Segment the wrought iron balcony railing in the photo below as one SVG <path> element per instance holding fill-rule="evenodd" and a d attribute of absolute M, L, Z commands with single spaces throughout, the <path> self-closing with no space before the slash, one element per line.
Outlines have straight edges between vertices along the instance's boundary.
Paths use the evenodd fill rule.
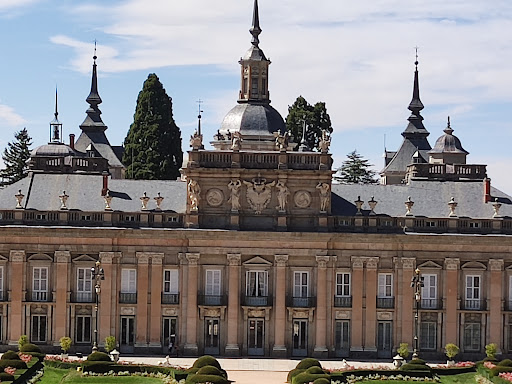
<path fill-rule="evenodd" d="M 244 296 L 242 300 L 243 305 L 246 306 L 271 306 L 272 304 L 272 297 L 270 296 Z"/>
<path fill-rule="evenodd" d="M 377 297 L 377 302 L 376 304 L 377 308 L 386 309 L 390 309 L 394 308 L 395 304 L 395 298 L 393 297 Z"/>
<path fill-rule="evenodd" d="M 171 294 L 173 293 L 162 293 L 161 298 L 161 303 L 164 304 L 179 304 L 179 293 Z"/>
<path fill-rule="evenodd" d="M 198 303 L 199 305 L 210 306 L 223 306 L 227 305 L 227 296 L 225 295 L 198 295 Z"/>
<path fill-rule="evenodd" d="M 126 304 L 136 304 L 137 302 L 137 293 L 128 293 L 120 292 L 119 295 L 119 303 Z"/>
<path fill-rule="evenodd" d="M 287 306 L 292 307 L 307 308 L 311 308 L 316 306 L 316 297 L 293 297 L 289 296 L 288 298 L 287 296 Z"/>
<path fill-rule="evenodd" d="M 348 308 L 352 307 L 352 296 L 335 296 L 334 299 L 334 306 L 337 307 L 343 307 Z"/>

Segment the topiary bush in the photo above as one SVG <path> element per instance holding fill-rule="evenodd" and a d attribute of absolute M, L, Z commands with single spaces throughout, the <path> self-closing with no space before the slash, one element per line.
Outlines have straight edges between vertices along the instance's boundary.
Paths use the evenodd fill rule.
<path fill-rule="evenodd" d="M 321 367 L 321 365 L 319 361 L 317 359 L 313 358 L 306 358 L 302 360 L 297 364 L 296 369 L 307 369 L 313 366 L 316 366 Z"/>
<path fill-rule="evenodd" d="M 103 352 L 97 352 L 99 351 L 91 353 L 87 358 L 87 361 L 105 361 L 112 362 L 112 361 L 109 355 Z"/>
<path fill-rule="evenodd" d="M 294 376 L 298 375 L 298 374 L 303 372 L 306 370 L 302 369 L 294 368 L 289 372 L 287 376 L 287 380 L 285 380 L 289 383 L 291 383 Z"/>
<path fill-rule="evenodd" d="M 312 366 L 306 370 L 307 373 L 312 374 L 325 374 L 324 370 L 320 367 L 316 366 Z"/>
<path fill-rule="evenodd" d="M 22 353 L 28 352 L 32 352 L 41 353 L 41 351 L 40 347 L 34 344 L 30 343 L 27 343 L 20 347 L 20 352 L 24 352 Z"/>
<path fill-rule="evenodd" d="M 217 361 L 215 357 L 209 355 L 205 355 L 200 357 L 194 362 L 193 367 L 194 368 L 200 368 L 206 366 L 213 366 L 219 369 L 221 369 L 220 363 Z"/>
<path fill-rule="evenodd" d="M 21 360 L 17 352 L 11 351 L 13 350 L 8 350 L 2 355 L 1 359 L 4 360 Z"/>
<path fill-rule="evenodd" d="M 414 359 L 410 361 L 410 362 L 403 365 L 399 368 L 402 371 L 424 371 L 429 372 L 431 371 L 431 367 L 426 364 L 424 360 L 418 359 Z"/>
<path fill-rule="evenodd" d="M 11 382 L 15 380 L 14 376 L 9 374 L 5 372 L 0 372 L 0 382 Z"/>
<path fill-rule="evenodd" d="M 331 382 L 331 380 L 330 379 L 322 378 L 317 378 L 319 379 L 314 379 L 316 380 L 312 383 L 315 384 L 330 384 Z"/>
<path fill-rule="evenodd" d="M 512 372 L 512 367 L 506 366 L 496 366 L 490 370 L 490 375 L 491 377 L 495 376 L 499 376 L 499 373 L 505 373 Z"/>
<path fill-rule="evenodd" d="M 199 369 L 196 374 L 199 375 L 217 375 L 226 378 L 226 374 L 222 371 L 216 367 L 212 366 L 204 366 Z"/>
<path fill-rule="evenodd" d="M 512 367 L 512 360 L 510 359 L 505 359 L 496 364 L 499 366 L 506 367 Z"/>
<path fill-rule="evenodd" d="M 12 360 L 0 359 L 0 369 L 2 370 L 8 367 L 10 367 L 18 369 L 26 369 L 28 368 L 26 363 L 20 360 Z"/>
<path fill-rule="evenodd" d="M 316 374 L 310 373 L 307 371 L 305 371 L 293 377 L 292 382 L 292 384 L 305 384 L 313 382 L 318 379 L 323 378 L 324 378 L 330 381 L 330 375 L 322 372 L 322 374 Z"/>

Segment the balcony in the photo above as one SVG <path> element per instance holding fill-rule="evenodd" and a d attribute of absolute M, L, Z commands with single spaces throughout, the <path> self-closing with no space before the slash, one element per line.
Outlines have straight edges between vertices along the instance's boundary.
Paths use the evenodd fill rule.
<path fill-rule="evenodd" d="M 316 306 L 316 297 L 287 297 L 287 307 L 307 308 L 311 308 Z"/>
<path fill-rule="evenodd" d="M 33 291 L 31 292 L 27 292 L 27 301 L 38 302 L 51 302 L 52 300 L 52 296 L 51 292 L 43 291 Z"/>
<path fill-rule="evenodd" d="M 443 304 L 441 299 L 421 299 L 420 305 L 420 309 L 442 309 Z"/>
<path fill-rule="evenodd" d="M 0 291 L 0 302 L 7 301 L 7 293 L 3 291 Z"/>
<path fill-rule="evenodd" d="M 199 305 L 210 306 L 223 306 L 227 305 L 227 296 L 225 295 L 198 295 L 198 303 Z"/>
<path fill-rule="evenodd" d="M 161 303 L 164 304 L 179 304 L 179 293 L 162 293 L 161 298 Z"/>
<path fill-rule="evenodd" d="M 136 304 L 137 302 L 137 293 L 126 293 L 120 292 L 119 295 L 119 303 L 124 304 Z"/>
<path fill-rule="evenodd" d="M 395 302 L 394 297 L 377 297 L 376 307 L 378 308 L 385 309 L 390 309 L 394 308 L 395 305 L 394 300 Z"/>
<path fill-rule="evenodd" d="M 71 302 L 74 303 L 91 303 L 95 301 L 95 298 L 92 292 L 71 292 Z"/>
<path fill-rule="evenodd" d="M 461 300 L 461 309 L 464 310 L 468 310 L 481 311 L 486 310 L 486 300 L 480 299 L 467 299 L 465 300 Z"/>
<path fill-rule="evenodd" d="M 250 306 L 259 307 L 268 306 L 272 306 L 272 297 L 268 296 L 244 296 L 242 301 L 244 306 Z"/>
<path fill-rule="evenodd" d="M 350 296 L 335 296 L 334 299 L 334 306 L 337 307 L 351 308 L 352 306 L 352 297 Z"/>

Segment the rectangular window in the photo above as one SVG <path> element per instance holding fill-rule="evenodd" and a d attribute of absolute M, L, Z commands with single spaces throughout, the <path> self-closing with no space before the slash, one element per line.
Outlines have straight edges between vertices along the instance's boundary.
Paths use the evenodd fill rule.
<path fill-rule="evenodd" d="M 477 275 L 466 275 L 466 291 L 465 309 L 480 309 L 480 288 L 481 280 L 480 282 L 481 277 Z"/>
<path fill-rule="evenodd" d="M 421 322 L 420 327 L 420 346 L 421 350 L 436 350 L 437 326 L 436 322 Z"/>
<path fill-rule="evenodd" d="M 33 315 L 32 318 L 31 337 L 31 341 L 37 343 L 46 342 L 47 322 L 47 315 Z"/>
<path fill-rule="evenodd" d="M 295 273 L 294 271 L 294 297 L 301 297 L 305 298 L 308 297 L 309 293 L 308 286 L 308 272 L 300 272 L 296 271 Z"/>
<path fill-rule="evenodd" d="M 350 296 L 351 292 L 351 285 L 350 283 L 351 277 L 350 273 L 337 273 L 336 276 L 336 296 L 346 297 Z"/>
<path fill-rule="evenodd" d="M 92 279 L 92 273 L 90 268 L 77 268 L 77 302 L 90 302 L 92 299 L 92 286 L 93 288 Z"/>
<path fill-rule="evenodd" d="M 393 291 L 392 287 L 393 281 L 393 277 L 391 273 L 379 273 L 378 276 L 378 297 L 381 298 L 389 298 L 393 297 Z"/>
<path fill-rule="evenodd" d="M 168 269 L 164 271 L 163 285 L 164 284 L 163 290 L 165 294 L 177 294 L 179 291 L 179 283 L 178 270 L 176 269 Z"/>
<path fill-rule="evenodd" d="M 268 294 L 268 271 L 247 271 L 246 276 L 246 296 L 255 297 L 266 297 Z"/>
<path fill-rule="evenodd" d="M 121 278 L 121 293 L 136 293 L 136 269 L 122 269 Z"/>
<path fill-rule="evenodd" d="M 220 296 L 221 294 L 221 270 L 206 270 L 206 275 L 205 294 L 208 296 Z"/>
<path fill-rule="evenodd" d="M 437 274 L 424 274 L 421 276 L 425 279 L 423 281 L 424 285 L 421 291 L 421 308 L 438 308 L 437 297 Z"/>
<path fill-rule="evenodd" d="M 464 351 L 480 351 L 480 323 L 466 323 L 464 326 Z"/>
<path fill-rule="evenodd" d="M 76 343 L 91 343 L 91 323 L 92 319 L 91 316 L 76 316 Z"/>
<path fill-rule="evenodd" d="M 48 281 L 48 267 L 33 267 L 33 294 L 32 301 L 47 301 Z"/>

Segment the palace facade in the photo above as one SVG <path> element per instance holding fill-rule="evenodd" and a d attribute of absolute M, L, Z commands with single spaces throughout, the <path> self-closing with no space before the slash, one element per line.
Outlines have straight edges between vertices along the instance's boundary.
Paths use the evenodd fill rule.
<path fill-rule="evenodd" d="M 288 357 L 293 356 L 391 358 L 402 341 L 413 345 L 417 312 L 420 354 L 426 357 L 442 357 L 445 343 L 456 343 L 464 355 L 483 355 L 485 344 L 496 343 L 504 354 L 512 353 L 512 197 L 492 187 L 484 165 L 466 163 L 468 153 L 454 134 L 450 121 L 432 149 L 422 116 L 417 62 L 410 113 L 402 147 L 396 152 L 387 152 L 380 185 L 333 184 L 329 136 L 325 133 L 316 151 L 308 150 L 306 143 L 290 143 L 282 117 L 270 104 L 268 77 L 269 62 L 259 45 L 260 26 L 257 0 L 254 2 L 251 49 L 241 58 L 241 87 L 237 104 L 226 116 L 209 149 L 204 149 L 202 132 L 195 132 L 181 181 L 125 180 L 119 147 L 112 147 L 105 136 L 94 62 L 89 106 L 78 142 L 62 143 L 62 126 L 57 117 L 50 123 L 52 135 L 50 142 L 33 150 L 28 177 L 0 190 L 0 342 L 6 350 L 24 334 L 47 350 L 57 351 L 60 337 L 71 336 L 75 351 L 89 352 L 97 334 L 100 347 L 108 335 L 117 337 L 121 353 L 167 354 L 170 341 L 185 355 L 199 355 Z M 418 267 L 424 284 L 417 296 L 410 282 Z M 96 279 L 91 270 L 99 260 L 105 279 Z"/>

